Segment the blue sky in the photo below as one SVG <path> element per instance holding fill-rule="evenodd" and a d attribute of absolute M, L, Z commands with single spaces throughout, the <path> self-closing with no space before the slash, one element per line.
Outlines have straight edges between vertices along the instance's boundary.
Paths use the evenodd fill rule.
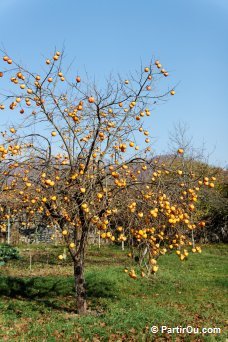
<path fill-rule="evenodd" d="M 82 1 L 72 0 L 41 0 L 37 1 L 19 0 L 0 0 L 1 17 L 0 26 L 1 35 L 0 40 L 1 47 L 5 47 L 11 57 L 36 70 L 40 68 L 42 56 L 50 56 L 56 46 L 60 50 L 64 44 L 69 63 L 75 58 L 74 64 L 77 71 L 85 68 L 90 75 L 98 80 L 102 80 L 111 72 L 124 74 L 139 67 L 142 59 L 144 65 L 154 56 L 159 59 L 166 69 L 170 71 L 171 76 L 167 81 L 167 86 L 179 83 L 175 96 L 163 105 L 158 107 L 148 122 L 152 136 L 156 138 L 155 150 L 164 154 L 167 150 L 168 133 L 173 130 L 173 125 L 179 122 L 186 123 L 189 128 L 189 136 L 193 137 L 195 146 L 200 148 L 204 142 L 207 153 L 212 153 L 209 158 L 209 162 L 223 167 L 228 166 L 228 88 L 227 84 L 228 76 L 228 0 L 193 0 L 189 1 L 179 0 L 132 0 L 98 1 L 86 0 Z M 0 123 L 1 130 L 6 121 L 6 116 L 1 113 Z"/>

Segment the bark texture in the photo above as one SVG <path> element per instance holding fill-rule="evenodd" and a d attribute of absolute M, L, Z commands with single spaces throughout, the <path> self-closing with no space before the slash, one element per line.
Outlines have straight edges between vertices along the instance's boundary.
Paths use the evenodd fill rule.
<path fill-rule="evenodd" d="M 84 275 L 84 258 L 82 255 L 81 257 L 75 260 L 74 261 L 74 276 L 75 286 L 76 298 L 77 304 L 76 302 L 77 308 L 77 313 L 80 315 L 86 314 L 87 309 L 86 294 L 85 282 Z"/>

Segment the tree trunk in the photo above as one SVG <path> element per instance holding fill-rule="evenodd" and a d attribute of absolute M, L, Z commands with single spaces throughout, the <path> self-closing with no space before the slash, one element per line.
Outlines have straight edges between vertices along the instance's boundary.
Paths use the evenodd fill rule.
<path fill-rule="evenodd" d="M 86 293 L 85 287 L 84 270 L 84 256 L 82 255 L 74 261 L 74 278 L 75 284 L 76 298 L 77 304 L 76 302 L 77 308 L 77 312 L 80 316 L 81 315 L 85 314 L 87 310 Z"/>

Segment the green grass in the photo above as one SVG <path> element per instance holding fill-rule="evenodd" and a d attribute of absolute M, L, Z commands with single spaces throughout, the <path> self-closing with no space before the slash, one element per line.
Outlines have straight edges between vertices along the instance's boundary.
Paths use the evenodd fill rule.
<path fill-rule="evenodd" d="M 75 303 L 73 286 L 72 267 L 70 260 L 65 261 L 63 267 L 56 257 L 64 247 L 56 247 L 48 248 L 41 245 L 36 252 L 32 246 L 32 270 L 29 269 L 29 253 L 24 246 L 20 248 L 22 256 L 21 260 L 12 261 L 0 269 L 0 341 L 225 341 L 226 337 L 227 310 L 227 245 L 215 245 L 205 246 L 201 255 L 192 254 L 186 262 L 180 262 L 176 255 L 165 256 L 159 259 L 160 270 L 153 279 L 149 280 L 140 278 L 136 280 L 131 279 L 122 271 L 128 260 L 123 252 L 117 247 L 102 247 L 101 252 L 94 247 L 90 249 L 87 258 L 87 268 L 86 275 L 89 309 L 89 315 L 80 318 L 75 312 Z M 200 335 L 194 335 L 182 334 L 178 335 L 158 334 L 154 335 L 149 331 L 152 325 L 165 325 L 171 327 L 190 325 L 194 327 L 221 327 L 222 334 Z"/>

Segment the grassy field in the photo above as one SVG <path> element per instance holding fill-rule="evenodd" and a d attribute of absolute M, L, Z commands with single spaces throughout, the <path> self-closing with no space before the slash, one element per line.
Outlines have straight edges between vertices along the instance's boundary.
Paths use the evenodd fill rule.
<path fill-rule="evenodd" d="M 117 341 L 226 341 L 227 335 L 225 329 L 227 322 L 227 283 L 226 278 L 228 265 L 227 260 L 227 245 L 205 246 L 201 255 L 190 255 L 189 260 L 181 263 L 176 255 L 162 257 L 159 261 L 160 270 L 152 280 L 143 279 L 133 280 L 122 271 L 128 262 L 126 254 L 116 247 L 103 246 L 100 251 L 94 247 L 90 249 L 87 258 L 87 270 L 86 275 L 89 307 L 90 313 L 86 316 L 80 317 L 74 312 L 75 304 L 73 288 L 72 267 L 70 260 L 62 262 L 58 261 L 57 256 L 63 249 L 62 247 L 33 246 L 30 250 L 25 247 L 20 247 L 21 260 L 13 261 L 0 268 L 0 341 Z M 162 325 L 170 327 L 183 326 L 221 328 L 221 334 L 196 335 L 159 333 L 152 334 L 149 327 Z"/>

